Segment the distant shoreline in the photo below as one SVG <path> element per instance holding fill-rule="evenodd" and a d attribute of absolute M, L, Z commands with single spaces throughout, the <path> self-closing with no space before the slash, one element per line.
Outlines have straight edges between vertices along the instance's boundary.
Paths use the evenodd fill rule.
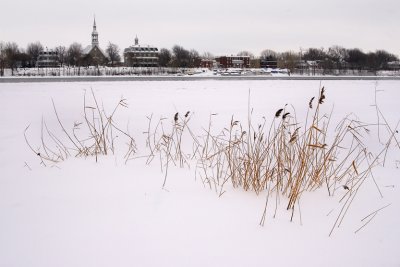
<path fill-rule="evenodd" d="M 194 81 L 217 80 L 294 80 L 400 80 L 400 76 L 196 76 L 125 76 L 68 76 L 64 77 L 0 77 L 0 83 L 39 83 L 62 82 L 105 82 L 128 81 Z"/>

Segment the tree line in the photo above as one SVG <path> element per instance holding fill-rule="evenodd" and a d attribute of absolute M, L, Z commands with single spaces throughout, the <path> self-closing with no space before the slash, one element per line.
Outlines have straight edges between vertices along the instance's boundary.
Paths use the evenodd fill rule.
<path fill-rule="evenodd" d="M 0 75 L 3 76 L 5 68 L 11 68 L 12 74 L 17 67 L 28 68 L 35 67 L 41 52 L 45 51 L 44 46 L 39 42 L 34 42 L 27 45 L 26 49 L 19 47 L 17 43 L 13 42 L 3 43 L 5 42 L 0 42 Z M 52 49 L 50 49 L 57 53 L 60 66 L 88 66 L 93 64 L 92 60 L 89 56 L 84 54 L 83 47 L 80 43 L 74 42 L 68 48 L 60 45 Z M 113 66 L 121 61 L 120 51 L 118 46 L 110 42 L 106 49 L 106 53 L 108 54 L 111 66 Z"/>
<path fill-rule="evenodd" d="M 310 48 L 297 52 L 289 51 L 281 53 L 277 53 L 271 50 L 263 50 L 260 57 L 263 59 L 276 60 L 278 67 L 287 68 L 291 70 L 301 70 L 302 68 L 317 69 L 321 70 L 323 74 L 329 74 L 335 71 L 339 73 L 342 71 L 368 71 L 375 72 L 381 70 L 386 70 L 391 69 L 390 62 L 397 62 L 398 65 L 399 57 L 384 50 L 378 50 L 366 53 L 358 48 L 349 49 L 336 45 L 327 49 L 321 48 Z"/>
<path fill-rule="evenodd" d="M 310 48 L 298 51 L 292 51 L 278 52 L 268 49 L 263 50 L 258 57 L 247 51 L 242 51 L 237 54 L 239 56 L 248 56 L 251 60 L 251 67 L 260 67 L 260 62 L 264 61 L 275 62 L 277 67 L 290 69 L 291 71 L 314 70 L 318 70 L 325 74 L 350 70 L 357 71 L 375 71 L 390 69 L 389 62 L 399 62 L 399 57 L 384 50 L 378 50 L 366 53 L 357 48 L 348 49 L 337 45 L 327 49 L 321 48 Z M 28 68 L 35 67 L 40 53 L 45 50 L 44 46 L 39 42 L 33 42 L 28 44 L 26 48 L 20 48 L 16 42 L 0 42 L 0 75 L 3 76 L 5 68 L 10 68 L 13 72 L 18 67 Z M 215 58 L 211 53 L 206 52 L 201 55 L 194 49 L 186 49 L 179 45 L 174 45 L 172 49 L 162 48 L 159 51 L 159 67 L 166 67 L 189 68 L 199 67 L 202 60 L 212 60 Z M 69 47 L 59 46 L 51 49 L 57 53 L 59 60 L 60 66 L 89 66 L 93 64 L 90 57 L 83 54 L 83 48 L 81 44 L 74 42 Z M 109 42 L 105 51 L 109 58 L 108 66 L 121 66 L 121 61 L 120 49 L 116 44 Z"/>

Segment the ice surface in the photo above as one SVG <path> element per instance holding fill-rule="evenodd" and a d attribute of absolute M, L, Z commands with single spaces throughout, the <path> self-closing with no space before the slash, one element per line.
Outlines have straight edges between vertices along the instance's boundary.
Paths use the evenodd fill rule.
<path fill-rule="evenodd" d="M 148 166 L 143 157 L 123 163 L 124 149 L 117 148 L 116 155 L 100 156 L 97 164 L 94 158 L 70 158 L 63 162 L 44 167 L 26 145 L 23 134 L 25 128 L 29 125 L 28 136 L 37 148 L 40 144 L 40 133 L 42 117 L 56 134 L 62 135 L 51 102 L 53 98 L 61 119 L 69 129 L 76 121 L 82 121 L 83 93 L 92 89 L 106 110 L 111 110 L 122 96 L 127 99 L 130 108 L 120 110 L 114 120 L 135 137 L 139 148 L 138 155 L 146 155 L 145 140 L 148 121 L 146 117 L 152 114 L 154 119 L 164 117 L 171 121 L 175 113 L 193 112 L 191 124 L 192 130 L 199 134 L 208 125 L 210 114 L 215 113 L 212 126 L 217 132 L 229 124 L 232 114 L 239 120 L 245 120 L 247 116 L 249 91 L 254 121 L 272 118 L 276 110 L 287 104 L 295 106 L 299 122 L 305 116 L 309 99 L 318 93 L 320 86 L 325 86 L 327 98 L 324 108 L 326 113 L 334 109 L 332 120 L 336 121 L 351 113 L 355 113 L 361 121 L 376 123 L 375 88 L 379 90 L 377 94 L 379 106 L 389 124 L 395 127 L 399 119 L 398 102 L 400 98 L 399 81 L 184 81 L 147 82 L 40 83 L 0 84 L 0 176 L 0 266 L 290 266 L 400 266 L 398 247 L 400 239 L 399 149 L 392 148 L 388 154 L 385 168 L 377 167 L 373 173 L 383 194 L 381 198 L 371 178 L 364 184 L 341 226 L 329 238 L 328 235 L 340 209 L 340 195 L 329 197 L 324 189 L 304 195 L 301 200 L 301 221 L 299 214 L 290 223 L 290 213 L 284 209 L 286 201 L 283 197 L 275 219 L 269 210 L 264 227 L 259 226 L 265 200 L 264 196 L 228 187 L 222 197 L 205 187 L 199 179 L 195 179 L 195 165 L 190 169 L 170 168 L 166 188 L 162 190 L 164 176 L 156 159 Z M 363 225 L 361 218 L 390 203 L 365 228 L 354 234 Z M 371 137 L 370 147 L 379 149 L 379 143 Z"/>

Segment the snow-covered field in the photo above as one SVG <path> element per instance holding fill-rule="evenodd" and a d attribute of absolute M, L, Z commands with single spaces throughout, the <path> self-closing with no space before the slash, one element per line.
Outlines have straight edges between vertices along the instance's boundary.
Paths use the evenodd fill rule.
<path fill-rule="evenodd" d="M 370 124 L 385 123 L 374 107 L 376 101 L 393 132 L 399 120 L 400 81 L 206 81 L 179 81 L 63 83 L 28 83 L 0 84 L 0 258 L 0 266 L 238 266 L 400 266 L 399 246 L 400 242 L 400 180 L 400 149 L 394 140 L 386 156 L 385 167 L 377 166 L 372 170 L 381 195 L 371 177 L 365 181 L 340 226 L 329 235 L 344 202 L 339 202 L 346 191 L 340 187 L 334 197 L 329 197 L 325 188 L 303 194 L 299 206 L 302 212 L 296 212 L 292 223 L 290 219 L 291 212 L 286 210 L 287 200 L 282 197 L 274 219 L 274 206 L 268 210 L 264 227 L 259 225 L 265 203 L 265 195 L 236 189 L 227 183 L 222 197 L 202 183 L 193 164 L 189 168 L 169 167 L 165 189 L 161 187 L 165 177 L 157 157 L 147 166 L 145 156 L 149 153 L 146 143 L 149 116 L 155 122 L 162 118 L 165 125 L 173 123 L 175 113 L 184 114 L 191 111 L 190 126 L 195 135 L 203 134 L 212 116 L 212 130 L 217 133 L 230 124 L 231 117 L 244 122 L 247 118 L 249 105 L 252 109 L 252 120 L 256 124 L 266 118 L 269 124 L 277 110 L 287 104 L 295 108 L 298 121 L 304 123 L 309 101 L 323 85 L 326 90 L 326 99 L 322 111 L 329 114 L 333 108 L 332 126 L 351 112 L 360 120 Z M 91 88 L 109 114 L 121 98 L 125 99 L 129 106 L 118 110 L 114 118 L 116 124 L 135 138 L 138 147 L 137 158 L 124 163 L 126 148 L 123 143 L 118 143 L 115 154 L 97 157 L 79 158 L 71 157 L 60 163 L 41 165 L 39 157 L 31 152 L 24 138 L 24 130 L 29 125 L 26 137 L 35 149 L 41 145 L 42 118 L 54 135 L 66 141 L 53 110 L 53 99 L 60 119 L 69 132 L 75 123 L 83 122 L 83 98 L 85 91 L 89 100 Z M 378 141 L 378 128 L 372 125 L 365 145 L 375 153 L 385 146 Z M 383 144 L 389 137 L 385 127 L 380 125 L 379 132 Z M 363 218 L 383 207 L 364 228 Z M 396 140 L 400 140 L 400 135 L 395 133 Z"/>

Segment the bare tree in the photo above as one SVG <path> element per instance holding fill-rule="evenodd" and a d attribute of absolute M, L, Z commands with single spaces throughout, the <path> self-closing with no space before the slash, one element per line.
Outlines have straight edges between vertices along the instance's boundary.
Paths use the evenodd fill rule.
<path fill-rule="evenodd" d="M 20 52 L 19 49 L 18 45 L 14 42 L 8 42 L 5 46 L 4 51 L 6 64 L 10 69 L 11 67 L 12 75 L 14 75 L 14 71 L 17 66 L 18 58 Z"/>
<path fill-rule="evenodd" d="M 365 68 L 367 60 L 367 54 L 364 53 L 364 52 L 357 48 L 353 48 L 355 49 L 348 49 L 347 52 L 347 56 L 346 60 L 349 64 L 350 66 L 353 71 L 357 69 L 359 71 L 360 71 Z"/>
<path fill-rule="evenodd" d="M 81 44 L 74 42 L 74 43 L 70 45 L 67 51 L 67 60 L 69 65 L 78 66 L 80 65 L 82 57 L 83 50 Z"/>
<path fill-rule="evenodd" d="M 4 76 L 4 70 L 6 62 L 5 48 L 5 44 L 1 41 L 0 44 L 0 76 Z"/>
<path fill-rule="evenodd" d="M 30 61 L 30 66 L 32 67 L 36 66 L 36 63 L 39 56 L 40 52 L 42 52 L 44 49 L 41 43 L 37 41 L 38 42 L 30 43 L 29 43 L 27 47 L 26 52 L 28 54 Z"/>
<path fill-rule="evenodd" d="M 207 60 L 211 60 L 215 58 L 213 54 L 209 52 L 205 52 L 202 54 L 202 58 Z"/>
<path fill-rule="evenodd" d="M 276 59 L 278 55 L 275 51 L 268 49 L 263 50 L 260 54 L 260 57 L 266 59 L 272 58 L 276 60 Z"/>
<path fill-rule="evenodd" d="M 347 50 L 343 47 L 337 45 L 333 45 L 335 46 L 332 46 L 328 49 L 327 54 L 328 58 L 332 61 L 333 65 L 333 67 L 337 69 L 339 72 L 346 67 L 346 58 L 348 58 L 348 54 Z"/>
<path fill-rule="evenodd" d="M 279 54 L 274 51 L 269 49 L 266 49 L 262 51 L 260 55 L 260 67 L 265 68 L 277 68 L 277 63 L 278 55 Z"/>
<path fill-rule="evenodd" d="M 343 47 L 337 45 L 333 45 L 335 46 L 332 46 L 328 49 L 327 54 L 333 61 L 338 62 L 344 62 L 348 55 L 347 50 Z"/>
<path fill-rule="evenodd" d="M 55 50 L 58 56 L 60 64 L 61 64 L 61 68 L 63 66 L 66 60 L 67 56 L 67 50 L 65 46 L 60 46 L 62 45 L 55 47 Z"/>
<path fill-rule="evenodd" d="M 18 66 L 25 68 L 30 67 L 31 67 L 31 59 L 29 55 L 21 48 L 18 52 L 17 54 L 17 58 Z"/>
<path fill-rule="evenodd" d="M 173 54 L 172 65 L 175 67 L 180 67 L 185 68 L 189 66 L 190 52 L 182 47 L 183 46 L 175 45 L 172 49 Z"/>
<path fill-rule="evenodd" d="M 253 59 L 255 58 L 254 54 L 248 51 L 242 51 L 240 52 L 236 55 L 241 56 L 248 56 L 251 58 L 249 59 Z"/>
<path fill-rule="evenodd" d="M 192 49 L 189 52 L 189 67 L 193 68 L 194 67 L 199 67 L 201 62 L 201 58 L 199 54 L 196 50 Z"/>
<path fill-rule="evenodd" d="M 387 64 L 392 61 L 398 61 L 398 57 L 384 50 L 378 50 L 373 54 L 375 54 L 376 62 L 376 69 L 387 69 Z"/>
<path fill-rule="evenodd" d="M 159 66 L 163 67 L 167 67 L 170 64 L 172 57 L 170 50 L 169 50 L 165 48 L 161 48 L 159 54 Z"/>
<path fill-rule="evenodd" d="M 74 42 L 74 43 L 70 45 L 67 51 L 67 58 L 68 64 L 74 66 L 78 66 L 78 71 L 77 75 L 79 76 L 80 74 L 80 67 L 82 63 L 83 59 L 83 52 L 82 45 L 78 43 Z M 74 71 L 75 73 L 75 68 Z"/>
<path fill-rule="evenodd" d="M 327 56 L 323 48 L 310 48 L 303 54 L 302 58 L 305 60 L 316 61 L 320 60 L 324 60 Z"/>
<path fill-rule="evenodd" d="M 278 56 L 278 61 L 277 63 L 279 68 L 286 68 L 290 70 L 292 73 L 300 59 L 298 53 L 291 51 L 287 51 L 282 53 Z"/>
<path fill-rule="evenodd" d="M 114 66 L 114 63 L 119 63 L 121 61 L 121 57 L 119 53 L 120 53 L 120 49 L 117 45 L 110 42 L 109 43 L 106 49 L 106 53 L 107 53 L 111 62 L 111 66 Z"/>

